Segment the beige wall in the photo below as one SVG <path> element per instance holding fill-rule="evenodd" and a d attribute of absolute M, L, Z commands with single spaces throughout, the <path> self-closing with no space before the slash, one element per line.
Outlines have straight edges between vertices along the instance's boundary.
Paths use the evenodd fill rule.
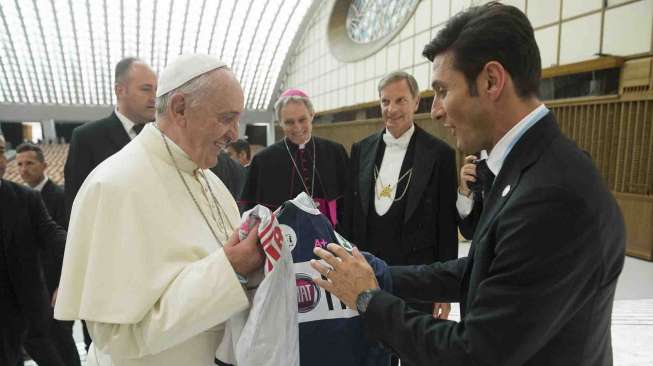
<path fill-rule="evenodd" d="M 430 77 L 430 65 L 421 55 L 422 48 L 437 32 L 451 15 L 469 6 L 487 2 L 479 0 L 421 0 L 413 16 L 400 33 L 378 52 L 360 61 L 350 63 L 340 62 L 330 52 L 327 37 L 327 23 L 335 0 L 324 0 L 318 8 L 291 59 L 287 74 L 284 78 L 284 87 L 300 87 L 311 95 L 318 112 L 369 102 L 376 100 L 376 83 L 384 74 L 397 69 L 403 69 L 416 77 L 422 90 L 427 90 Z M 541 51 L 543 68 L 596 58 L 597 53 L 626 56 L 650 53 L 652 48 L 653 14 L 653 0 L 608 0 L 606 9 L 602 8 L 603 0 L 513 0 L 504 2 L 514 5 L 525 11 L 533 24 L 536 38 Z"/>

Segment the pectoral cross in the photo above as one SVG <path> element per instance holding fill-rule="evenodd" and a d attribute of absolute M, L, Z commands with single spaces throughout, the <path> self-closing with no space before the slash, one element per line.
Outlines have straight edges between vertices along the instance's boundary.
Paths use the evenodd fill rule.
<path fill-rule="evenodd" d="M 392 190 L 391 185 L 386 185 L 388 186 L 384 186 L 379 194 L 379 197 L 386 197 L 390 199 L 392 199 Z"/>

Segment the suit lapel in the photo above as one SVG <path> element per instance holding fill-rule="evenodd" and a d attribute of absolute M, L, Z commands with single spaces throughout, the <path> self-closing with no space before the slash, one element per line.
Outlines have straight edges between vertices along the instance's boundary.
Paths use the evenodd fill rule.
<path fill-rule="evenodd" d="M 437 158 L 432 150 L 432 146 L 424 143 L 425 132 L 415 124 L 415 142 L 413 164 L 413 170 L 406 203 L 406 208 L 404 214 L 404 222 L 407 222 L 419 205 L 426 187 L 432 174 L 435 159 Z"/>
<path fill-rule="evenodd" d="M 116 151 L 122 149 L 125 145 L 131 141 L 130 137 L 125 130 L 121 122 L 118 118 L 114 111 L 109 118 L 111 123 L 107 125 L 107 137 L 111 142 L 114 147 L 116 147 Z"/>
<path fill-rule="evenodd" d="M 483 237 L 493 221 L 504 205 L 509 199 L 517 187 L 523 172 L 539 158 L 542 153 L 550 144 L 553 139 L 561 134 L 552 113 L 548 113 L 544 118 L 529 129 L 515 145 L 512 150 L 508 155 L 490 191 L 483 201 L 483 209 L 474 239 Z"/>
<path fill-rule="evenodd" d="M 372 183 L 374 179 L 374 165 L 378 149 L 382 136 L 382 131 L 376 134 L 375 138 L 371 139 L 370 143 L 366 144 L 361 144 L 360 155 L 360 166 L 358 182 L 362 208 L 363 210 L 364 216 L 367 216 L 369 210 L 371 195 L 372 194 L 371 189 Z"/>

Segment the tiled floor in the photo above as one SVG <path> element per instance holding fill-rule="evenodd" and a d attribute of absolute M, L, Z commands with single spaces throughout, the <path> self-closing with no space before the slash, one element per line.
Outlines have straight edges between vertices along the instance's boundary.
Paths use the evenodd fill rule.
<path fill-rule="evenodd" d="M 653 366 L 653 323 L 653 262 L 626 257 L 625 265 L 618 283 L 613 311 L 612 328 L 614 366 Z M 85 353 L 83 345 L 83 340 L 80 323 L 76 322 L 74 330 L 74 334 L 83 361 L 85 361 Z M 465 256 L 469 249 L 469 242 L 461 242 L 459 249 L 459 256 Z M 452 308 L 451 318 L 459 321 L 459 309 L 456 303 Z M 30 361 L 25 363 L 26 366 L 35 366 L 36 364 Z"/>

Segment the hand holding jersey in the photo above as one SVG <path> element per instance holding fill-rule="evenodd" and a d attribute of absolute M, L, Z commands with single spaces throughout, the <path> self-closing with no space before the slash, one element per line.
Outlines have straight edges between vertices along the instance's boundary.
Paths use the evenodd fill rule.
<path fill-rule="evenodd" d="M 231 236 L 224 247 L 225 254 L 231 265 L 236 273 L 247 276 L 254 271 L 261 268 L 264 256 L 262 251 L 258 243 L 258 236 L 256 235 L 258 227 L 257 223 L 248 234 L 246 238 L 242 240 L 240 240 L 237 229 Z"/>
<path fill-rule="evenodd" d="M 331 243 L 327 245 L 327 250 L 320 248 L 315 248 L 313 252 L 330 266 L 328 266 L 315 260 L 311 260 L 311 266 L 321 274 L 327 280 L 320 278 L 313 279 L 319 286 L 332 293 L 347 305 L 350 309 L 356 309 L 356 301 L 359 294 L 367 290 L 378 289 L 379 285 L 373 270 L 365 258 L 356 247 L 350 254 L 339 244 Z M 338 280 L 331 283 L 330 279 Z"/>

